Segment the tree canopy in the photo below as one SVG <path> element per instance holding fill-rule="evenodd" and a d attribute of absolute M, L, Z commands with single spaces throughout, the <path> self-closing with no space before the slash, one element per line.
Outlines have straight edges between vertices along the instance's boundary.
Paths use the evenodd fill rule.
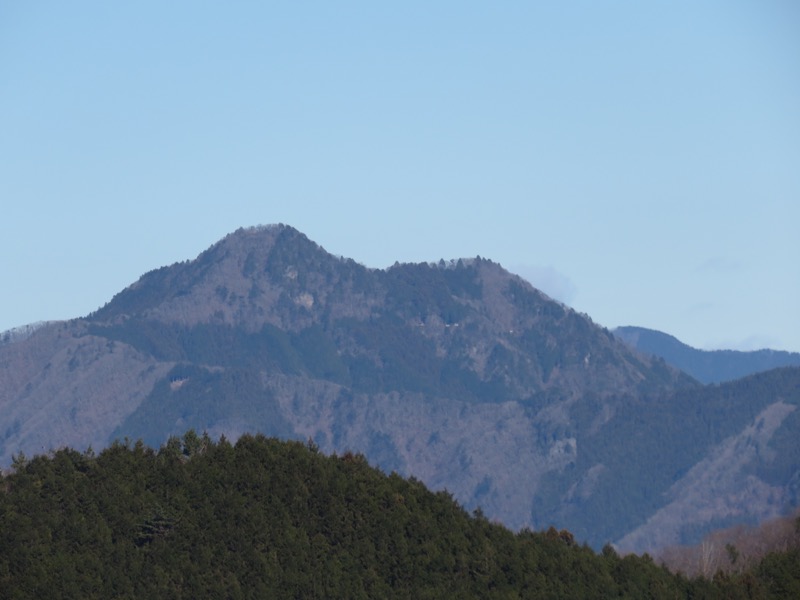
<path fill-rule="evenodd" d="M 598 555 L 564 530 L 513 532 L 488 520 L 478 511 L 470 515 L 445 491 L 433 493 L 418 481 L 384 473 L 369 466 L 362 455 L 323 456 L 312 443 L 284 442 L 262 436 L 242 436 L 235 445 L 190 431 L 155 450 L 141 443 L 118 442 L 97 455 L 65 449 L 29 460 L 22 456 L 0 483 L 0 594 L 4 598 L 500 598 L 768 598 L 794 594 L 800 584 L 797 550 L 769 556 L 752 570 L 715 579 L 688 579 L 656 565 L 649 557 L 620 556 L 609 546 Z"/>

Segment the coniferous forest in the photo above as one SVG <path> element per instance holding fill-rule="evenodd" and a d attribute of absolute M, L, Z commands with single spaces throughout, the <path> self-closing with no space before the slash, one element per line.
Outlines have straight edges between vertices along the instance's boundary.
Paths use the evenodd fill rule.
<path fill-rule="evenodd" d="M 0 482 L 0 597 L 10 599 L 43 598 L 717 598 L 800 598 L 800 548 L 770 554 L 746 572 L 690 579 L 659 566 L 649 556 L 619 556 L 609 545 L 598 554 L 563 530 L 513 532 L 484 518 L 479 511 L 468 515 L 447 492 L 432 493 L 418 481 L 384 473 L 368 465 L 363 455 L 324 456 L 312 443 L 286 442 L 260 436 L 242 436 L 235 445 L 190 431 L 155 450 L 140 443 L 118 442 L 97 455 L 66 449 L 30 459 L 17 455 L 13 468 Z"/>

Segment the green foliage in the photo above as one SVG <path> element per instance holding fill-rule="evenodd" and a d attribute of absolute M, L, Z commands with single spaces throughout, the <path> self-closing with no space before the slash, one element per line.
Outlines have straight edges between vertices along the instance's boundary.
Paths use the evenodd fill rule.
<path fill-rule="evenodd" d="M 310 443 L 281 442 L 261 436 L 243 436 L 235 446 L 188 431 L 182 438 L 173 438 L 156 453 L 140 443 L 118 442 L 95 457 L 68 449 L 30 460 L 4 479 L 0 497 L 0 590 L 3 598 L 482 598 L 687 598 L 792 597 L 798 590 L 797 552 L 771 555 L 752 572 L 715 581 L 687 580 L 654 565 L 648 557 L 620 557 L 608 546 L 600 556 L 576 542 L 570 531 L 551 529 L 541 534 L 525 531 L 515 534 L 477 514 L 472 518 L 445 492 L 431 493 L 417 480 L 385 475 L 369 466 L 361 454 L 325 457 Z"/>

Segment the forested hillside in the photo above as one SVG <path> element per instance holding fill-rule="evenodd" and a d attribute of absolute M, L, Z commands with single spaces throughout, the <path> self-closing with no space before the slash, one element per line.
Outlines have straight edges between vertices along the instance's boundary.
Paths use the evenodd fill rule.
<path fill-rule="evenodd" d="M 385 474 L 370 467 L 360 454 L 325 457 L 314 446 L 244 435 L 234 446 L 223 439 L 217 442 L 191 431 L 154 451 L 142 444 L 116 443 L 96 456 L 67 449 L 31 459 L 16 457 L 13 472 L 0 481 L 0 595 L 6 599 L 118 598 L 787 598 L 800 593 L 797 549 L 770 556 L 750 571 L 709 581 L 675 576 L 646 557 L 620 557 L 609 547 L 599 554 L 577 544 L 567 530 L 513 533 L 478 514 L 470 516 L 445 492 L 431 493 L 418 481 Z"/>

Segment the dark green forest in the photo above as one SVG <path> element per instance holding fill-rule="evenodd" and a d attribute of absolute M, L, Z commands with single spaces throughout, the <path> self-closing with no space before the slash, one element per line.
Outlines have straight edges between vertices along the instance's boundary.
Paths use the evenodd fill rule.
<path fill-rule="evenodd" d="M 432 493 L 419 481 L 386 474 L 368 465 L 363 455 L 323 456 L 312 443 L 286 442 L 262 436 L 243 436 L 235 445 L 190 431 L 155 450 L 141 443 L 117 442 L 98 455 L 67 449 L 29 459 L 17 455 L 12 471 L 0 480 L 0 599 L 53 598 L 707 598 L 800 598 L 800 550 L 770 554 L 749 571 L 707 579 L 689 579 L 672 573 L 646 556 L 620 556 L 608 545 L 600 554 L 577 542 L 569 531 L 513 532 L 486 519 L 479 511 L 469 515 L 447 492 Z"/>

